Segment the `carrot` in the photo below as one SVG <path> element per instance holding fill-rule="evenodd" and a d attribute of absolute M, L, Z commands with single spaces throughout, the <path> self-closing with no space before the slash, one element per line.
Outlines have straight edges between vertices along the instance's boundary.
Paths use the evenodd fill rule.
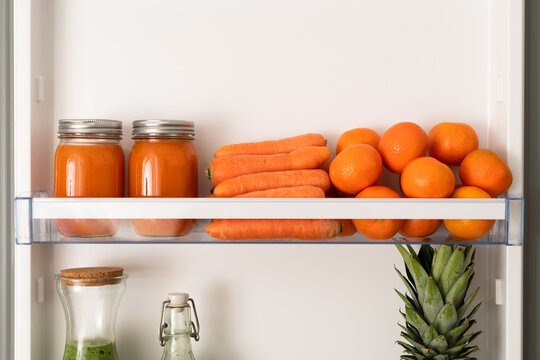
<path fill-rule="evenodd" d="M 253 174 L 243 175 L 223 181 L 215 187 L 213 193 L 218 197 L 230 197 L 249 192 L 266 190 L 275 188 L 308 185 L 312 185 L 320 188 L 325 192 L 330 189 L 331 183 L 328 175 L 325 171 L 318 169 L 313 170 L 295 170 L 257 173 Z"/>
<path fill-rule="evenodd" d="M 212 237 L 225 240 L 269 239 L 279 239 L 290 238 L 306 240 L 320 240 L 332 238 L 338 236 L 342 229 L 342 225 L 338 220 L 324 219 L 217 219 L 207 226 L 205 230 Z"/>
<path fill-rule="evenodd" d="M 256 191 L 234 196 L 238 198 L 325 198 L 325 192 L 321 188 L 310 185 L 305 185 L 303 186 L 285 187 L 260 191 Z"/>
<path fill-rule="evenodd" d="M 282 153 L 287 153 L 299 148 L 310 146 L 325 146 L 326 144 L 324 137 L 319 134 L 306 134 L 303 135 L 277 140 L 227 145 L 218 149 L 214 155 L 216 158 L 224 156 L 239 155 L 268 155 Z"/>
<path fill-rule="evenodd" d="M 262 172 L 288 170 L 309 169 L 315 169 L 331 157 L 331 152 L 327 147 L 321 146 L 312 146 L 298 149 L 285 154 L 263 155 L 246 155 L 226 156 L 217 158 L 211 161 L 210 166 L 207 170 L 206 174 L 212 181 L 216 185 L 227 179 L 242 175 Z"/>

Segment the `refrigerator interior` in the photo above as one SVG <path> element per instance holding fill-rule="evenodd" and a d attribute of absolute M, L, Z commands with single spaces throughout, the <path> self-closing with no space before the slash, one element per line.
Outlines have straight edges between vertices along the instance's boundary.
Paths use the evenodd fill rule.
<path fill-rule="evenodd" d="M 15 61 L 15 194 L 52 189 L 52 171 L 58 118 L 114 118 L 124 122 L 124 150 L 128 155 L 132 120 L 151 118 L 194 120 L 199 161 L 199 196 L 207 195 L 211 183 L 202 175 L 216 149 L 227 143 L 273 139 L 312 131 L 324 134 L 332 151 L 341 132 L 356 127 L 370 127 L 381 133 L 395 122 L 414 121 L 427 130 L 441 121 L 467 122 L 479 134 L 480 146 L 492 149 L 507 161 L 515 177 L 509 195 L 522 196 L 523 154 L 522 75 L 523 1 L 346 1 L 185 1 L 99 0 L 90 2 L 22 0 L 14 3 Z M 162 244 L 44 244 L 16 247 L 15 351 L 17 360 L 61 358 L 65 331 L 64 315 L 54 285 L 53 274 L 64 267 L 123 265 L 130 276 L 117 323 L 117 340 L 121 359 L 149 359 L 161 356 L 157 336 L 160 305 L 168 292 L 187 291 L 196 301 L 201 323 L 201 341 L 193 346 L 198 360 L 254 359 L 397 358 L 401 301 L 393 290 L 403 288 L 392 266 L 404 267 L 396 249 L 392 245 Z M 481 286 L 477 329 L 484 331 L 477 341 L 479 358 L 519 360 L 521 352 L 521 246 L 478 246 L 475 283 Z"/>

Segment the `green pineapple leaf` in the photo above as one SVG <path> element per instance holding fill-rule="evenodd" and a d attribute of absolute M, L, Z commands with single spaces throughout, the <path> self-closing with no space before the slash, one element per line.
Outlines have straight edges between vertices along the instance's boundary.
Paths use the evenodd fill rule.
<path fill-rule="evenodd" d="M 472 255 L 471 259 L 469 259 L 469 255 L 471 255 L 471 250 L 473 249 L 471 245 L 466 245 L 464 249 L 464 253 L 466 261 L 466 262 L 473 261 L 474 259 L 474 253 L 473 251 Z"/>
<path fill-rule="evenodd" d="M 466 292 L 468 288 L 469 280 L 473 273 L 473 267 L 470 267 L 463 273 L 453 285 L 450 290 L 447 294 L 445 298 L 445 302 L 447 303 L 451 301 L 459 308 L 463 304 L 463 300 L 465 296 Z"/>
<path fill-rule="evenodd" d="M 416 354 L 417 352 L 417 350 L 411 345 L 401 341 L 397 341 L 398 344 L 407 350 L 408 350 L 408 352 L 412 354 Z"/>
<path fill-rule="evenodd" d="M 461 319 L 462 319 L 464 315 L 467 310 L 478 293 L 480 289 L 479 286 L 467 299 L 463 305 L 458 309 L 458 318 Z"/>
<path fill-rule="evenodd" d="M 439 335 L 436 330 L 433 324 L 432 323 L 424 333 L 422 333 L 422 339 L 424 343 L 425 344 L 429 344 L 434 339 Z"/>
<path fill-rule="evenodd" d="M 481 305 L 481 303 L 480 303 L 478 304 L 477 304 L 469 314 L 467 317 L 467 319 L 472 320 L 472 318 L 476 313 L 480 307 Z"/>
<path fill-rule="evenodd" d="M 449 331 L 446 335 L 446 336 L 449 346 L 453 346 L 469 328 L 470 327 L 470 323 L 468 319 L 465 319 L 464 323 L 460 325 Z"/>
<path fill-rule="evenodd" d="M 405 307 L 406 321 L 409 323 L 415 328 L 416 328 L 419 333 L 423 334 L 429 327 L 429 326 L 419 314 L 412 308 L 408 306 Z"/>
<path fill-rule="evenodd" d="M 460 341 L 455 344 L 457 345 L 455 346 L 464 344 L 467 345 L 472 341 L 478 336 L 481 334 L 481 331 L 477 331 L 479 332 L 472 333 L 468 335 L 463 337 Z"/>
<path fill-rule="evenodd" d="M 429 347 L 433 349 L 439 353 L 441 353 L 448 349 L 448 344 L 446 339 L 444 335 L 440 335 L 434 339 L 430 342 Z"/>
<path fill-rule="evenodd" d="M 415 347 L 418 352 L 420 352 L 423 350 L 424 346 L 424 345 L 419 342 L 416 341 L 406 333 L 405 332 L 401 332 L 401 336 L 408 341 L 411 345 Z"/>
<path fill-rule="evenodd" d="M 458 321 L 457 312 L 452 302 L 445 305 L 441 310 L 437 316 L 435 320 L 434 325 L 437 331 L 441 334 L 445 334 L 455 327 Z"/>
<path fill-rule="evenodd" d="M 418 299 L 421 304 L 423 303 L 428 280 L 428 274 L 419 262 L 415 259 L 411 259 L 413 277 L 417 280 L 415 284 L 417 289 Z"/>
<path fill-rule="evenodd" d="M 468 347 L 464 348 L 462 352 L 458 355 L 464 357 L 465 357 L 470 354 L 479 350 L 480 349 L 476 346 L 471 346 L 473 347 Z"/>
<path fill-rule="evenodd" d="M 398 323 L 398 326 L 408 335 L 415 341 L 417 342 L 421 342 L 422 340 L 416 331 L 409 327 L 406 327 Z"/>
<path fill-rule="evenodd" d="M 410 244 L 406 244 L 407 249 L 410 254 L 414 259 L 419 260 L 418 255 L 414 249 Z"/>
<path fill-rule="evenodd" d="M 422 307 L 424 314 L 425 319 L 432 324 L 444 305 L 443 299 L 441 294 L 435 282 L 432 277 L 428 277 L 427 285 L 424 300 Z"/>
<path fill-rule="evenodd" d="M 412 263 L 411 261 L 413 257 L 402 245 L 398 244 L 396 244 L 396 246 L 400 253 L 404 261 L 407 278 L 411 284 L 416 284 L 416 279 L 411 272 L 412 270 Z"/>
<path fill-rule="evenodd" d="M 445 297 L 450 290 L 452 286 L 462 273 L 463 269 L 464 259 L 464 255 L 463 250 L 457 248 L 452 254 L 449 259 L 442 272 L 440 280 L 438 284 L 440 286 L 443 297 Z"/>
<path fill-rule="evenodd" d="M 408 270 L 409 270 L 413 279 L 413 282 L 417 290 L 416 292 L 420 303 L 424 302 L 423 301 L 426 285 L 428 276 L 425 270 L 418 261 L 416 256 L 414 256 L 407 252 L 401 245 L 397 244 L 396 246 L 400 252 Z M 416 255 L 416 253 L 413 254 Z"/>
<path fill-rule="evenodd" d="M 461 353 L 463 351 L 467 344 L 462 344 L 460 345 L 455 345 L 454 347 L 450 348 L 446 351 L 447 354 L 452 355 L 457 355 Z"/>
<path fill-rule="evenodd" d="M 414 284 L 415 282 L 414 278 L 410 271 L 408 267 L 406 265 L 405 269 L 406 271 L 406 275 L 409 282 Z"/>
<path fill-rule="evenodd" d="M 398 274 L 400 278 L 403 282 L 404 283 L 409 294 L 414 301 L 416 305 L 416 308 L 420 308 L 420 304 L 418 301 L 416 290 L 413 287 L 412 283 L 409 282 L 395 266 L 395 269 Z"/>
<path fill-rule="evenodd" d="M 439 284 L 444 268 L 450 258 L 452 251 L 450 246 L 446 245 L 442 245 L 439 250 L 433 264 L 432 269 L 432 275 L 436 283 Z"/>
<path fill-rule="evenodd" d="M 413 301 L 410 301 L 413 299 L 411 299 L 407 296 L 403 294 L 396 289 L 394 289 L 395 291 L 398 295 L 405 303 L 408 306 L 414 308 L 416 308 L 416 306 Z"/>
<path fill-rule="evenodd" d="M 450 358 L 445 354 L 439 354 L 432 358 L 435 360 L 447 360 Z"/>

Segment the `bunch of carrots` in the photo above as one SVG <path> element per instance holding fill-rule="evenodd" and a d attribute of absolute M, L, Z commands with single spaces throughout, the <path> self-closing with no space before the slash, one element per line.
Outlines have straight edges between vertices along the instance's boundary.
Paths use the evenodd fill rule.
<path fill-rule="evenodd" d="M 223 198 L 231 197 L 254 198 L 324 198 L 331 187 L 331 182 L 327 171 L 328 161 L 332 155 L 323 136 L 319 134 L 307 134 L 278 140 L 227 145 L 218 149 L 205 174 L 214 184 L 213 196 Z M 205 230 L 211 237 L 227 240 L 260 239 L 276 239 L 291 238 L 309 240 L 326 239 L 338 236 L 342 230 L 342 225 L 338 220 L 322 219 L 215 219 Z"/>

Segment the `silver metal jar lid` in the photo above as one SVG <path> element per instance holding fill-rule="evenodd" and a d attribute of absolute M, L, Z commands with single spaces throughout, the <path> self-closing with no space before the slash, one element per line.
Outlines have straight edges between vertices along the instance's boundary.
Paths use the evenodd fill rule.
<path fill-rule="evenodd" d="M 79 137 L 83 138 L 87 137 L 92 138 L 103 138 L 118 139 L 122 139 L 122 122 L 117 120 L 99 119 L 61 119 L 59 122 L 59 126 L 58 133 L 60 138 L 71 137 Z"/>
<path fill-rule="evenodd" d="M 153 137 L 164 138 L 178 138 L 190 140 L 193 140 L 195 136 L 194 122 L 181 120 L 170 120 L 148 119 L 146 120 L 137 120 L 133 122 L 133 139 Z"/>

